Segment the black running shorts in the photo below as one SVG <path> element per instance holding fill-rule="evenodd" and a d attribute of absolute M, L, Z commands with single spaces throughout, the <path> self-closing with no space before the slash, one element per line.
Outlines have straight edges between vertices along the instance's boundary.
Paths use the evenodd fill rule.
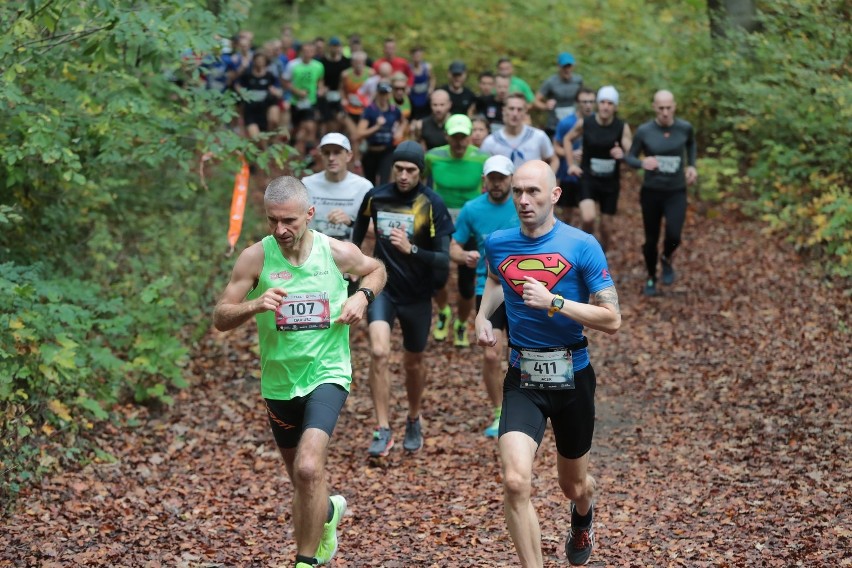
<path fill-rule="evenodd" d="M 269 422 L 277 445 L 281 448 L 290 449 L 297 446 L 303 432 L 309 428 L 316 428 L 325 432 L 331 437 L 343 406 L 348 396 L 348 392 L 339 385 L 331 383 L 318 385 L 308 396 L 294 398 L 289 400 L 279 400 L 265 399 Z"/>
<path fill-rule="evenodd" d="M 576 388 L 572 390 L 552 391 L 525 389 L 520 388 L 520 370 L 515 367 L 509 367 L 504 382 L 504 398 L 499 430 L 500 437 L 507 432 L 519 431 L 527 434 L 540 445 L 544 435 L 547 419 L 550 419 L 559 455 L 567 459 L 579 459 L 591 449 L 595 417 L 594 395 L 596 387 L 596 377 L 591 364 L 574 374 Z"/>
<path fill-rule="evenodd" d="M 392 331 L 395 318 L 399 320 L 403 336 L 403 346 L 406 351 L 419 354 L 425 350 L 430 332 L 432 315 L 432 303 L 431 298 L 411 304 L 398 304 L 387 292 L 378 295 L 368 309 L 368 322 L 381 321 L 388 322 Z"/>

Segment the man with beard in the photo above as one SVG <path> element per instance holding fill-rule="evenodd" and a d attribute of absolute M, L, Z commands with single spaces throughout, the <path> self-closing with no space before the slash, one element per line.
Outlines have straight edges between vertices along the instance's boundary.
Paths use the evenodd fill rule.
<path fill-rule="evenodd" d="M 480 307 L 487 274 L 484 246 L 485 240 L 495 230 L 517 227 L 519 223 L 514 204 L 510 198 L 514 166 L 508 158 L 499 155 L 488 158 L 483 167 L 483 180 L 486 192 L 465 204 L 458 217 L 450 248 L 451 261 L 476 271 L 476 310 Z M 504 352 L 504 333 L 507 327 L 505 306 L 501 305 L 490 317 L 495 343 L 484 347 L 484 355 L 482 367 L 482 377 L 492 409 L 493 416 L 484 432 L 485 437 L 496 438 L 499 430 L 499 422 L 502 412 L 503 388 L 503 378 L 501 374 L 501 364 Z M 472 238 L 475 242 L 475 247 L 464 247 Z"/>
<path fill-rule="evenodd" d="M 378 427 L 374 433 L 368 451 L 369 457 L 376 460 L 387 456 L 394 444 L 390 420 L 390 403 L 391 393 L 389 372 L 392 324 L 398 319 L 402 330 L 402 365 L 404 369 L 408 408 L 403 447 L 408 452 L 416 452 L 424 446 L 420 416 L 426 380 L 424 357 L 431 321 L 433 291 L 445 284 L 449 268 L 449 242 L 453 224 L 442 198 L 420 181 L 425 166 L 423 149 L 418 143 L 409 140 L 401 143 L 393 152 L 394 181 L 375 188 L 365 196 L 354 228 L 353 243 L 360 245 L 372 220 L 376 235 L 374 256 L 386 264 L 389 276 L 386 290 L 369 308 L 368 315 L 371 358 L 369 381 Z"/>

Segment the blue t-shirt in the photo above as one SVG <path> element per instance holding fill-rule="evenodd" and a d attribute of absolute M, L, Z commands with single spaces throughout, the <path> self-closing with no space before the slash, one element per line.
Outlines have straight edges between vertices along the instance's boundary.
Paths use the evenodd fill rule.
<path fill-rule="evenodd" d="M 572 113 L 558 122 L 554 136 L 554 144 L 558 143 L 562 147 L 564 137 L 574 126 L 578 119 L 576 113 Z M 578 179 L 576 176 L 569 176 L 568 173 L 567 159 L 563 156 L 559 156 L 559 168 L 556 173 L 556 177 L 558 181 L 566 180 L 577 183 Z M 578 137 L 572 144 L 572 148 L 575 152 L 580 149 L 582 145 L 582 137 Z"/>
<path fill-rule="evenodd" d="M 480 258 L 476 268 L 476 295 L 483 295 L 487 273 L 485 257 L 485 239 L 496 230 L 518 227 L 519 221 L 514 204 L 511 198 L 500 204 L 493 203 L 486 192 L 470 201 L 463 206 L 456 222 L 456 229 L 452 239 L 463 245 L 472 237 L 474 237 L 480 254 Z"/>
<path fill-rule="evenodd" d="M 568 346 L 581 342 L 583 337 L 583 325 L 559 314 L 549 318 L 547 310 L 530 308 L 524 305 L 522 296 L 524 276 L 533 277 L 544 283 L 548 290 L 570 301 L 587 303 L 590 295 L 613 285 L 603 250 L 593 236 L 557 220 L 553 229 L 545 235 L 535 238 L 526 237 L 519 229 L 507 229 L 494 232 L 486 239 L 485 246 L 489 270 L 499 278 L 502 286 L 508 319 L 510 344 L 522 348 L 538 348 Z M 573 352 L 573 365 L 575 372 L 589 365 L 588 351 L 584 348 Z M 515 350 L 510 350 L 510 364 L 517 367 L 519 355 Z"/>

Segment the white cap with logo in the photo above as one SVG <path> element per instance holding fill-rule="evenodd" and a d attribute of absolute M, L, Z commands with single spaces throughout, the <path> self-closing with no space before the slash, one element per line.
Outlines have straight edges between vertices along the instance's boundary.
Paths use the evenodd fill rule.
<path fill-rule="evenodd" d="M 496 172 L 508 176 L 514 174 L 514 164 L 508 157 L 501 155 L 494 155 L 487 159 L 483 168 L 483 175 L 488 175 L 489 173 Z"/>
<path fill-rule="evenodd" d="M 346 151 L 351 151 L 351 145 L 349 139 L 345 135 L 336 132 L 332 132 L 325 135 L 321 140 L 319 146 L 322 147 L 326 145 L 335 145 L 343 147 Z"/>

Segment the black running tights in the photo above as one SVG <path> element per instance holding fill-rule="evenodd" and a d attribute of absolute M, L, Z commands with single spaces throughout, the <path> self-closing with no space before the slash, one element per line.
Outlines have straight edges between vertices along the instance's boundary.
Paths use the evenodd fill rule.
<path fill-rule="evenodd" d="M 670 259 L 672 254 L 681 243 L 681 234 L 686 217 L 687 201 L 686 189 L 672 191 L 668 190 L 658 190 L 642 187 L 640 194 L 640 201 L 643 218 L 645 241 L 643 248 L 644 257 L 649 278 L 656 280 L 656 270 L 658 258 L 658 245 L 661 229 L 661 222 L 665 218 L 665 233 L 663 245 L 663 256 Z"/>

